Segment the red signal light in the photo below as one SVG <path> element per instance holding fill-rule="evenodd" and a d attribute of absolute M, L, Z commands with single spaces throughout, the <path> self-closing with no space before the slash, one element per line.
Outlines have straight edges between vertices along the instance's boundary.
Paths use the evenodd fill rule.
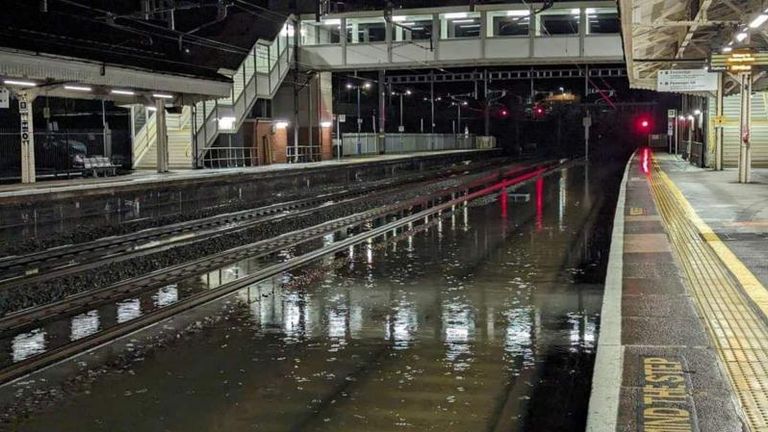
<path fill-rule="evenodd" d="M 649 126 L 649 122 L 646 120 L 642 120 L 641 123 L 641 127 L 645 129 L 647 129 Z"/>
<path fill-rule="evenodd" d="M 506 117 L 508 115 L 508 111 L 506 110 L 502 110 L 500 114 L 502 115 L 500 116 Z"/>

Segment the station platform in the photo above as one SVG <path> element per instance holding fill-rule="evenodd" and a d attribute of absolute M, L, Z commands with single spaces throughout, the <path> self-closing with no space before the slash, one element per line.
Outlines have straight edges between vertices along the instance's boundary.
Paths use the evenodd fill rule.
<path fill-rule="evenodd" d="M 12 203 L 88 196 L 94 194 L 109 194 L 139 190 L 143 191 L 149 188 L 184 186 L 192 184 L 196 185 L 215 182 L 237 182 L 297 173 L 304 173 L 312 171 L 333 170 L 341 168 L 360 167 L 417 160 L 425 160 L 499 152 L 499 149 L 470 149 L 468 150 L 450 150 L 356 157 L 318 162 L 273 164 L 255 167 L 212 169 L 175 170 L 162 174 L 149 170 L 137 170 L 130 174 L 116 177 L 103 177 L 45 181 L 32 184 L 14 184 L 0 185 L 0 205 Z"/>
<path fill-rule="evenodd" d="M 754 184 L 738 185 L 735 171 L 715 172 L 696 168 L 675 157 L 643 150 L 637 153 L 628 164 L 617 207 L 606 283 L 588 424 L 588 431 L 768 431 L 768 291 L 766 287 L 768 243 L 768 170 L 756 170 Z"/>

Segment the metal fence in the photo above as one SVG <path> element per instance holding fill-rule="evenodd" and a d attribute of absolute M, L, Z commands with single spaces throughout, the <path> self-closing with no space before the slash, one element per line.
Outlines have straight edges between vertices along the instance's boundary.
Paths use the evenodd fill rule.
<path fill-rule="evenodd" d="M 380 148 L 379 138 L 378 134 L 368 133 L 360 134 L 354 133 L 342 134 L 342 153 L 345 156 L 418 152 L 427 151 L 470 149 L 477 148 L 478 138 L 474 135 L 438 134 L 386 134 L 383 144 L 383 148 Z"/>
<path fill-rule="evenodd" d="M 257 166 L 260 164 L 257 149 L 254 147 L 210 147 L 203 156 L 203 167 L 208 168 L 226 168 L 249 167 Z"/>
<path fill-rule="evenodd" d="M 82 174 L 86 158 L 94 156 L 104 156 L 110 153 L 108 147 L 111 143 L 110 139 L 105 140 L 103 129 L 96 130 L 82 130 L 62 132 L 35 132 L 34 136 L 36 173 L 39 178 L 69 176 Z M 20 178 L 21 162 L 20 136 L 18 131 L 10 130 L 0 130 L 0 180 L 14 180 Z"/>

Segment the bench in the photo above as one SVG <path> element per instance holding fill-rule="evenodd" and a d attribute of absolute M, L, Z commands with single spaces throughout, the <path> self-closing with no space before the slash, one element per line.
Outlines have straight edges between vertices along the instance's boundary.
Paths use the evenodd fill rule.
<path fill-rule="evenodd" d="M 118 166 L 113 164 L 109 158 L 101 156 L 95 156 L 84 159 L 84 174 L 98 177 L 101 175 L 106 176 L 115 176 Z"/>

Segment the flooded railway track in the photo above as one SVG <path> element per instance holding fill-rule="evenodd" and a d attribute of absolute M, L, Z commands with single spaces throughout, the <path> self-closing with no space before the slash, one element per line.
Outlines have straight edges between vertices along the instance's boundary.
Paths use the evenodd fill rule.
<path fill-rule="evenodd" d="M 16 313 L 3 318 L 0 324 L 5 331 L 18 330 L 80 310 L 127 296 L 183 278 L 206 269 L 248 256 L 267 255 L 286 246 L 307 241 L 311 239 L 371 220 L 379 220 L 381 225 L 276 264 L 271 264 L 242 278 L 210 290 L 202 291 L 171 305 L 160 308 L 130 321 L 112 326 L 84 338 L 73 341 L 5 367 L 0 372 L 0 382 L 7 382 L 33 371 L 151 325 L 181 312 L 210 302 L 264 279 L 308 264 L 320 258 L 412 224 L 428 223 L 429 218 L 452 207 L 501 189 L 529 181 L 561 166 L 561 162 L 550 161 L 531 165 L 527 167 L 499 170 L 490 175 L 476 176 L 457 186 L 444 189 L 438 192 L 342 218 L 231 250 L 98 290 L 92 291 L 51 304 Z M 411 210 L 416 212 L 404 215 L 403 210 Z"/>

